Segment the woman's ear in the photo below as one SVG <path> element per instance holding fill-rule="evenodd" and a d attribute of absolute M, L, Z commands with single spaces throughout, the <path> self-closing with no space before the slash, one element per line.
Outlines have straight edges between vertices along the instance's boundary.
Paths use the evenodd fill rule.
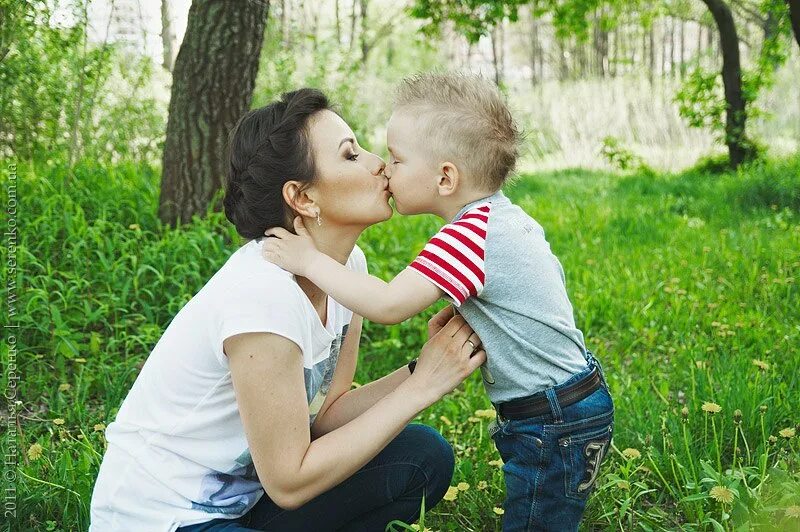
<path fill-rule="evenodd" d="M 312 198 L 308 195 L 308 187 L 304 187 L 302 182 L 295 181 L 287 181 L 282 188 L 282 194 L 285 202 L 299 215 L 312 218 L 316 217 L 319 213 L 319 207 Z"/>
<path fill-rule="evenodd" d="M 440 164 L 439 174 L 437 177 L 437 188 L 440 196 L 448 196 L 455 193 L 460 183 L 460 175 L 458 169 L 454 163 L 448 162 L 444 162 Z"/>

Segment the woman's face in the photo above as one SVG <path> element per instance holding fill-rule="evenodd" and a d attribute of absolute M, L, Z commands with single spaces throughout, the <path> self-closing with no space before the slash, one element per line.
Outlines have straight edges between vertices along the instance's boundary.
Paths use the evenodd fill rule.
<path fill-rule="evenodd" d="M 312 186 L 307 190 L 307 194 L 314 199 L 319 208 L 322 224 L 328 223 L 340 225 L 365 227 L 391 218 L 392 209 L 389 203 L 388 179 L 383 175 L 384 161 L 376 155 L 360 147 L 352 130 L 342 118 L 332 111 L 325 110 L 312 117 L 309 123 L 309 137 L 317 173 L 317 178 Z"/>

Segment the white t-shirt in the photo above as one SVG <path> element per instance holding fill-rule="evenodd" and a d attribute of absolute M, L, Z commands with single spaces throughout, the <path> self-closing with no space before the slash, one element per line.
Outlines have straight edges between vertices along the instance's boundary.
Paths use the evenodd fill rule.
<path fill-rule="evenodd" d="M 191 300 L 178 312 L 149 356 L 113 423 L 106 428 L 107 448 L 93 492 L 91 504 L 91 531 L 174 530 L 180 526 L 205 522 L 217 518 L 236 518 L 250 510 L 264 493 L 251 458 L 234 393 L 227 357 L 223 352 L 223 339 L 245 332 L 267 332 L 284 336 L 299 345 L 304 361 L 306 390 L 311 424 L 326 397 L 352 313 L 329 297 L 327 303 L 327 323 L 323 326 L 313 306 L 290 273 L 262 259 L 260 242 L 252 241 L 242 246 Z M 347 268 L 366 273 L 366 259 L 357 246 L 347 261 Z"/>

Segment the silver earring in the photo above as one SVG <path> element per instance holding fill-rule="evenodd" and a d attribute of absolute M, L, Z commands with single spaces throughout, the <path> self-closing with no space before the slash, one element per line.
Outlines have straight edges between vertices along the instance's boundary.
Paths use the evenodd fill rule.
<path fill-rule="evenodd" d="M 322 221 L 319 212 L 317 214 L 316 221 L 318 226 L 320 226 L 322 225 Z"/>

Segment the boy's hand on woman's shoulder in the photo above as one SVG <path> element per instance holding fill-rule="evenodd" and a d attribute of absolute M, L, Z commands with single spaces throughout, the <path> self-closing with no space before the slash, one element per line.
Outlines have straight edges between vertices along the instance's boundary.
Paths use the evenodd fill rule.
<path fill-rule="evenodd" d="M 296 234 L 292 233 L 281 227 L 271 228 L 265 231 L 267 238 L 262 241 L 262 254 L 265 259 L 296 275 L 307 276 L 306 270 L 319 252 L 305 226 L 301 217 L 297 216 L 293 222 Z"/>

